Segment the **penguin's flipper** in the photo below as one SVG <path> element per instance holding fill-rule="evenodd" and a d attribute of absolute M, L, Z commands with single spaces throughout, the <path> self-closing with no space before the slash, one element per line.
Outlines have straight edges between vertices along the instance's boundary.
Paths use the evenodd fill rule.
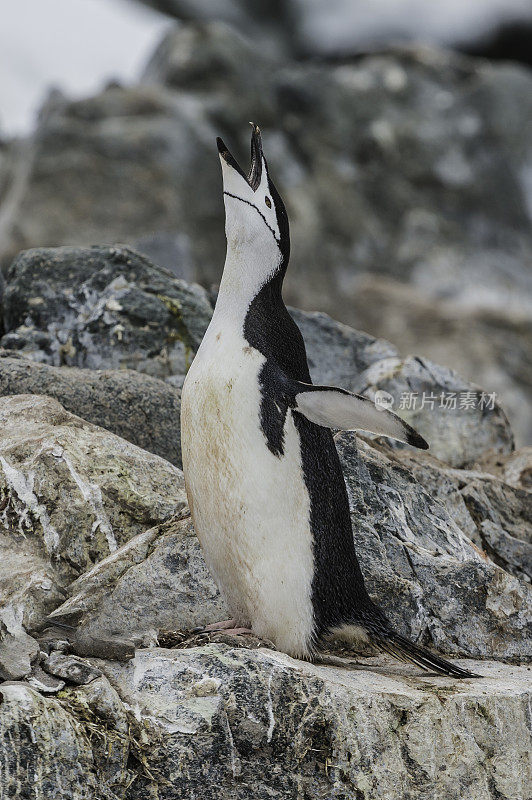
<path fill-rule="evenodd" d="M 391 411 L 377 407 L 370 399 L 335 387 L 319 386 L 298 382 L 295 392 L 295 410 L 317 425 L 343 430 L 364 430 L 375 434 L 387 436 L 409 444 L 421 449 L 428 449 L 429 445 L 414 429 Z"/>

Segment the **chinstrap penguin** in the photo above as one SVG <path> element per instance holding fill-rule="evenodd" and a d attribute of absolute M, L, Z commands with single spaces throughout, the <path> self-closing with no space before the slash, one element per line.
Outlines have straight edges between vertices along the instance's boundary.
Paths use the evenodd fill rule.
<path fill-rule="evenodd" d="M 362 430 L 385 435 L 424 449 L 429 446 L 417 432 L 390 411 L 379 409 L 368 399 L 334 387 L 312 385 L 302 334 L 286 309 L 281 293 L 290 252 L 289 225 L 284 204 L 270 177 L 262 150 L 260 130 L 254 125 L 251 140 L 251 168 L 246 176 L 221 139 L 217 140 L 222 170 L 226 221 L 227 253 L 214 315 L 184 382 L 181 404 L 183 468 L 192 518 L 208 564 L 234 619 L 208 627 L 249 630 L 294 657 L 313 659 L 328 638 L 369 641 L 401 660 L 411 661 L 426 670 L 457 677 L 475 677 L 398 634 L 368 595 L 354 547 L 346 488 L 331 429 Z"/>

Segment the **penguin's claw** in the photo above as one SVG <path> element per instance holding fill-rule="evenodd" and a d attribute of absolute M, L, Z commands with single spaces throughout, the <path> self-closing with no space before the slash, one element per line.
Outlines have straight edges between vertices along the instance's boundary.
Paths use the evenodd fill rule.
<path fill-rule="evenodd" d="M 237 622 L 235 619 L 228 619 L 199 628 L 198 627 L 198 632 L 203 632 L 224 631 L 228 630 L 235 629 Z"/>

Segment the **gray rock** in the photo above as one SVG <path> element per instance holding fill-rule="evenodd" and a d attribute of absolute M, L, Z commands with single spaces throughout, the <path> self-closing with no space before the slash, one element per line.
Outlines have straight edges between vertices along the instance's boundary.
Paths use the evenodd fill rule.
<path fill-rule="evenodd" d="M 53 104 L 42 116 L 29 169 L 12 221 L 18 232 L 18 248 L 50 242 L 132 241 L 162 232 L 181 237 L 196 279 L 208 284 L 220 277 L 224 248 L 221 202 L 214 136 L 220 132 L 248 149 L 248 135 L 241 124 L 252 115 L 264 126 L 270 161 L 291 215 L 294 245 L 287 286 L 292 303 L 341 313 L 343 321 L 356 325 L 350 305 L 357 291 L 353 280 L 361 271 L 386 274 L 427 286 L 432 296 L 442 292 L 457 298 L 467 285 L 476 298 L 530 305 L 531 286 L 527 264 L 531 258 L 526 170 L 530 155 L 530 75 L 519 66 L 495 66 L 435 50 L 399 51 L 340 65 L 293 63 L 284 68 L 229 28 L 216 24 L 190 24 L 170 32 L 153 57 L 141 87 L 125 89 L 114 87 L 89 100 Z M 12 246 L 2 254 L 4 263 L 17 252 Z"/>
<path fill-rule="evenodd" d="M 292 224 L 292 262 L 287 278 L 287 299 L 303 308 L 321 308 L 348 323 L 393 340 L 404 355 L 414 351 L 457 370 L 489 391 L 497 391 L 515 422 L 521 443 L 528 441 L 530 423 L 525 411 L 530 365 L 528 342 L 532 306 L 529 166 L 530 162 L 531 76 L 523 67 L 505 64 L 496 66 L 436 50 L 394 51 L 340 64 L 283 61 L 222 24 L 187 23 L 170 32 L 152 59 L 139 88 L 113 87 L 86 101 L 53 101 L 42 115 L 37 134 L 14 173 L 18 176 L 0 215 L 1 259 L 6 266 L 19 248 L 46 243 L 113 241 L 144 242 L 150 252 L 177 273 L 210 285 L 219 279 L 224 253 L 223 220 L 214 137 L 220 133 L 247 153 L 249 139 L 243 123 L 253 116 L 263 124 L 270 163 L 286 201 Z M 422 318 L 412 319 L 402 297 L 391 290 L 385 313 L 377 297 L 359 297 L 360 276 L 370 273 L 414 287 Z M 50 340 L 37 337 L 21 345 L 39 352 Z M 158 362 L 156 374 L 164 377 L 170 372 Z M 251 13 L 239 4 L 237 16 Z M 424 317 L 431 319 L 425 335 Z"/>
<path fill-rule="evenodd" d="M 363 393 L 376 398 L 378 393 L 383 392 L 388 407 L 392 408 L 426 438 L 434 455 L 452 466 L 462 466 L 473 463 L 484 453 L 491 450 L 504 455 L 514 451 L 514 438 L 509 422 L 497 399 L 491 397 L 482 389 L 465 381 L 454 372 L 420 357 L 410 357 L 403 359 L 396 357 L 376 362 L 357 379 Z"/>
<path fill-rule="evenodd" d="M 463 795 L 465 785 L 472 800 L 490 800 L 494 788 L 501 799 L 508 800 L 526 796 L 529 775 L 527 765 L 528 738 L 527 705 L 531 693 L 528 670 L 491 663 L 469 665 L 487 676 L 481 680 L 456 682 L 445 678 L 415 677 L 408 667 L 391 667 L 382 661 L 364 660 L 353 669 L 311 665 L 271 651 L 233 649 L 221 644 L 190 650 L 141 650 L 128 666 L 100 665 L 125 702 L 134 708 L 150 733 L 149 769 L 169 783 L 140 777 L 132 786 L 130 797 L 135 800 L 148 797 L 155 783 L 163 800 L 200 796 L 206 800 L 257 798 L 358 798 L 392 797 L 396 800 L 424 799 L 429 785 L 431 795 L 451 800 Z"/>
<path fill-rule="evenodd" d="M 2 684 L 0 691 L 3 701 L 0 707 L 0 739 L 5 756 L 2 772 L 2 791 L 6 797 L 27 797 L 33 800 L 91 800 L 96 797 L 106 800 L 113 800 L 94 769 L 94 755 L 86 728 L 81 721 L 72 716 L 56 698 L 46 697 L 25 683 Z"/>
<path fill-rule="evenodd" d="M 453 470 L 427 454 L 413 457 L 406 449 L 391 457 L 405 466 L 427 490 L 444 505 L 456 523 L 474 544 L 487 554 L 497 564 L 508 572 L 529 582 L 532 577 L 532 492 L 518 481 L 512 483 L 500 472 L 495 476 L 487 471 L 490 461 L 468 470 Z M 518 452 L 509 457 L 510 467 L 509 475 L 515 474 L 515 466 L 520 463 L 527 465 L 527 453 Z"/>
<path fill-rule="evenodd" d="M 458 493 L 452 481 L 456 480 L 461 490 L 471 475 L 464 470 L 448 470 L 442 464 L 437 478 L 427 476 L 432 460 L 411 451 L 407 456 L 384 447 L 377 449 L 361 439 L 356 442 L 353 434 L 338 434 L 336 440 L 343 466 L 350 501 L 355 544 L 370 593 L 400 630 L 414 638 L 446 652 L 481 658 L 510 658 L 527 660 L 532 657 L 531 640 L 532 592 L 529 584 L 511 575 L 492 561 L 485 551 L 485 541 L 479 539 L 478 529 L 497 516 L 497 507 L 486 500 L 484 506 L 467 505 L 467 492 Z M 522 575 L 522 563 L 507 552 L 505 566 L 512 562 L 512 571 Z M 530 532 L 529 520 L 522 518 L 520 530 L 523 536 Z M 408 459 L 408 470 L 399 462 L 403 457 Z M 479 540 L 482 550 L 470 540 Z"/>
<path fill-rule="evenodd" d="M 138 535 L 111 556 L 101 562 L 87 574 L 83 575 L 69 587 L 70 598 L 52 613 L 51 619 L 79 625 L 78 635 L 86 641 L 86 655 L 98 655 L 89 638 L 151 635 L 156 639 L 160 632 L 169 631 L 190 630 L 228 616 L 225 605 L 207 569 L 189 517 L 177 518 Z"/>
<path fill-rule="evenodd" d="M 51 675 L 60 678 L 77 685 L 83 685 L 89 683 L 93 680 L 101 675 L 101 671 L 80 658 L 70 654 L 64 654 L 54 650 L 42 663 L 43 669 Z"/>
<path fill-rule="evenodd" d="M 27 358 L 47 362 L 31 368 L 24 360 L 0 359 L 0 394 L 25 390 L 53 395 L 72 411 L 180 464 L 178 397 L 176 389 L 126 373 L 78 373 L 49 366 L 53 363 L 90 367 L 128 366 L 164 377 L 179 387 L 213 312 L 205 294 L 197 287 L 173 278 L 132 251 L 97 247 L 89 249 L 63 248 L 29 251 L 20 255 L 10 269 L 5 301 L 6 333 L 3 344 L 20 347 Z M 505 454 L 513 448 L 513 438 L 506 418 L 497 402 L 492 408 L 478 404 L 483 393 L 445 369 L 420 359 L 400 360 L 397 350 L 388 342 L 354 330 L 320 313 L 311 314 L 291 309 L 307 343 L 311 373 L 315 382 L 336 385 L 373 396 L 377 390 L 388 392 L 400 414 L 421 431 L 437 456 L 456 466 L 475 461 L 488 448 Z M 442 393 L 460 398 L 462 393 L 474 391 L 475 408 L 444 409 L 418 406 L 425 394 L 439 401 Z M 418 410 L 400 409 L 400 402 L 404 393 L 417 395 Z M 174 307 L 174 319 L 165 308 Z"/>
<path fill-rule="evenodd" d="M 177 466 L 181 466 L 180 427 L 180 393 L 177 388 L 161 380 L 134 370 L 94 370 L 71 367 L 55 367 L 26 358 L 14 351 L 0 351 L 0 396 L 4 396 L 22 393 L 44 395 L 55 398 L 69 411 L 96 425 L 103 427 L 140 447 L 164 458 Z"/>
<path fill-rule="evenodd" d="M 19 159 L 19 187 L 5 216 L 0 260 L 6 267 L 19 250 L 32 246 L 130 242 L 155 232 L 172 232 L 184 234 L 183 245 L 189 249 L 195 265 L 204 261 L 215 245 L 212 230 L 207 237 L 203 220 L 212 213 L 214 199 L 209 171 L 205 173 L 204 166 L 212 155 L 216 134 L 202 106 L 193 96 L 178 98 L 162 87 L 150 86 L 122 88 L 115 85 L 107 88 L 100 96 L 71 103 L 54 97 L 41 112 L 38 131 L 27 147 L 29 152 Z M 221 224 L 217 230 L 219 251 L 223 246 L 223 228 Z"/>
<path fill-rule="evenodd" d="M 149 85 L 163 85 L 170 88 L 201 93 L 211 92 L 215 96 L 226 97 L 228 85 L 240 87 L 242 105 L 250 107 L 259 101 L 263 114 L 268 101 L 273 101 L 271 76 L 279 63 L 263 48 L 257 48 L 257 43 L 242 36 L 234 29 L 217 21 L 213 22 L 176 26 L 167 33 L 146 66 L 142 80 Z"/>
<path fill-rule="evenodd" d="M 27 678 L 27 683 L 35 689 L 43 694 L 55 694 L 60 691 L 65 687 L 65 681 L 59 679 L 47 673 L 39 666 L 34 665 L 32 669 L 31 673 Z"/>
<path fill-rule="evenodd" d="M 377 793 L 399 800 L 424 800 L 428 784 L 433 795 L 452 800 L 466 792 L 472 800 L 490 800 L 495 789 L 500 800 L 524 799 L 530 779 L 527 759 L 530 682 L 527 669 L 488 662 L 467 664 L 487 677 L 472 681 L 454 681 L 445 677 L 415 676 L 409 667 L 391 665 L 383 659 L 360 659 L 359 665 L 329 666 L 306 664 L 272 651 L 240 649 L 214 644 L 190 650 L 143 650 L 127 665 L 98 661 L 105 674 L 86 685 L 64 689 L 59 698 L 45 697 L 23 682 L 1 685 L 0 738 L 4 755 L 3 790 L 39 800 L 144 799 L 153 795 L 165 800 L 188 800 L 194 796 L 212 800 L 248 800 L 251 791 L 256 800 L 288 800 L 293 798 L 356 797 L 371 799 Z"/>
<path fill-rule="evenodd" d="M 13 620 L 14 613 L 9 613 L 11 609 L 1 608 L 0 613 L 0 680 L 18 680 L 27 676 L 31 671 L 33 662 L 39 657 L 39 643 L 25 632 L 18 621 Z"/>
<path fill-rule="evenodd" d="M 23 252 L 10 267 L 4 299 L 4 322 L 7 333 L 2 340 L 5 347 L 21 350 L 32 359 L 50 364 L 93 368 L 132 368 L 160 377 L 185 374 L 194 351 L 198 347 L 212 312 L 206 293 L 198 286 L 186 284 L 128 248 L 93 247 L 41 249 Z"/>
<path fill-rule="evenodd" d="M 145 768 L 142 762 L 146 760 L 145 750 L 149 750 L 149 743 L 142 727 L 137 725 L 135 720 L 105 676 L 101 675 L 87 684 L 80 686 L 69 686 L 61 693 L 61 702 L 63 706 L 73 718 L 81 721 L 86 733 L 90 739 L 96 771 L 101 784 L 101 791 L 105 799 L 109 793 L 109 800 L 127 797 L 127 788 Z M 128 769 L 128 757 L 135 766 L 135 771 Z"/>
<path fill-rule="evenodd" d="M 524 489 L 530 491 L 532 488 L 532 447 L 525 447 L 507 456 L 498 456 L 491 453 L 487 453 L 476 463 L 475 467 L 481 471 L 486 472 L 499 478 L 512 487 L 519 489 Z"/>
<path fill-rule="evenodd" d="M 336 321 L 323 312 L 306 312 L 290 307 L 290 313 L 301 331 L 306 345 L 309 366 L 314 382 L 326 385 L 336 385 L 358 392 L 365 388 L 361 383 L 360 376 L 372 365 L 385 359 L 397 357 L 398 352 L 394 345 L 383 339 L 379 339 Z"/>
<path fill-rule="evenodd" d="M 31 394 L 0 398 L 0 489 L 2 493 L 2 520 L 4 527 L 1 533 L 0 608 L 7 608 L 18 624 L 29 630 L 39 626 L 48 613 L 65 599 L 64 589 L 71 581 L 138 533 L 172 515 L 185 505 L 182 473 L 168 462 L 139 448 L 132 444 L 67 412 L 56 400 Z"/>
<path fill-rule="evenodd" d="M 96 636 L 91 635 L 90 632 L 82 629 L 77 629 L 72 645 L 72 649 L 78 656 L 92 656 L 100 658 L 105 658 L 109 660 L 126 661 L 134 657 L 136 646 L 134 640 L 117 637 L 104 638 L 100 635 Z M 142 640 L 138 643 L 143 644 Z"/>

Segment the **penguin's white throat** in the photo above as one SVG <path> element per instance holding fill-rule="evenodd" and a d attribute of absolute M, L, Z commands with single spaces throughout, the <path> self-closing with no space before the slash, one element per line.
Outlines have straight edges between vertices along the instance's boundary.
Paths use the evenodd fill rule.
<path fill-rule="evenodd" d="M 227 307 L 231 309 L 232 314 L 239 309 L 244 316 L 255 296 L 265 284 L 277 275 L 282 265 L 283 259 L 280 249 L 271 234 L 267 235 L 255 233 L 252 237 L 238 235 L 232 236 L 227 229 L 227 253 L 216 306 L 217 310 Z"/>

